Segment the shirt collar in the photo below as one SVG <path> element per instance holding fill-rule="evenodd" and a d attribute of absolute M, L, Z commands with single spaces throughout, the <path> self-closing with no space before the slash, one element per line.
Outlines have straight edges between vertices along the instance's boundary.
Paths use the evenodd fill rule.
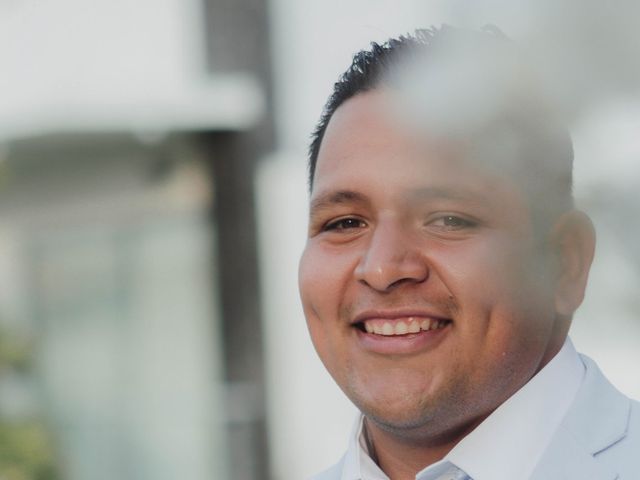
<path fill-rule="evenodd" d="M 364 415 L 359 415 L 353 427 L 343 469 L 341 480 L 390 480 L 371 458 L 368 453 L 363 433 L 363 427 Z"/>
<path fill-rule="evenodd" d="M 532 472 L 574 399 L 584 376 L 585 367 L 568 337 L 561 350 L 550 362 L 516 393 L 501 405 L 474 430 L 455 446 L 444 459 L 422 470 L 415 480 L 430 480 L 435 478 L 453 463 L 475 480 L 510 480 L 514 478 L 529 478 Z M 390 480 L 368 455 L 362 432 L 363 418 L 361 414 L 353 428 L 343 470 L 342 480 Z"/>

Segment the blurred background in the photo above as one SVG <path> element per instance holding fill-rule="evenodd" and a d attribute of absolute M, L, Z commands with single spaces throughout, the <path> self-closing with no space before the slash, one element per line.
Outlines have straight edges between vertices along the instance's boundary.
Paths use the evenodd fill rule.
<path fill-rule="evenodd" d="M 633 21 L 640 12 L 633 2 L 555 1 L 538 2 L 386 0 L 323 1 L 265 0 L 0 0 L 0 480 L 172 480 L 176 479 L 289 480 L 305 478 L 336 461 L 345 448 L 356 412 L 325 372 L 313 350 L 298 301 L 296 271 L 306 232 L 306 147 L 331 86 L 357 49 L 418 28 L 445 23 L 478 27 L 491 22 L 535 51 L 571 123 L 576 153 L 576 197 L 595 220 L 599 242 L 587 299 L 575 318 L 572 336 L 577 347 L 594 358 L 616 386 L 640 399 L 640 235 L 638 182 L 640 175 L 640 40 Z"/>

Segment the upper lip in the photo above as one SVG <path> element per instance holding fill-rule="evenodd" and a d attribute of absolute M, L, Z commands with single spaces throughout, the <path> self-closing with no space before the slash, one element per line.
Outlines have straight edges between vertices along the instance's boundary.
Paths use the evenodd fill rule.
<path fill-rule="evenodd" d="M 392 319 L 414 317 L 423 317 L 434 318 L 440 320 L 452 320 L 448 317 L 430 309 L 377 309 L 375 310 L 367 310 L 360 313 L 353 318 L 352 324 L 356 324 L 373 319 Z"/>

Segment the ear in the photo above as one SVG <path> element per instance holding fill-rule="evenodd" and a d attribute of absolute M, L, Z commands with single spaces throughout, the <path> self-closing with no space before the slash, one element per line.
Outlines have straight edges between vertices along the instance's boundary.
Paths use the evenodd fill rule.
<path fill-rule="evenodd" d="M 595 245 L 595 230 L 591 220 L 584 212 L 573 210 L 562 215 L 557 221 L 552 229 L 551 241 L 558 258 L 555 289 L 555 306 L 557 313 L 570 317 L 583 301 L 589 272 L 594 255 Z"/>

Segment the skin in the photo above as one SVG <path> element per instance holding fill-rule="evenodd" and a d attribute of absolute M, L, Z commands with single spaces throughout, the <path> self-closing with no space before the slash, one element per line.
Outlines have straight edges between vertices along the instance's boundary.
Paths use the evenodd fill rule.
<path fill-rule="evenodd" d="M 566 337 L 573 311 L 581 302 L 593 253 L 594 237 L 589 220 L 578 212 L 569 212 L 559 218 L 549 235 L 534 235 L 530 205 L 515 180 L 467 162 L 462 154 L 418 138 L 388 115 L 389 91 L 379 89 L 356 95 L 338 108 L 330 121 L 320 149 L 311 199 L 308 241 L 299 268 L 300 294 L 312 341 L 324 365 L 351 401 L 362 411 L 382 469 L 393 479 L 414 478 L 417 472 L 446 455 L 449 450 L 533 376 L 559 351 Z M 424 342 L 368 343 L 355 320 L 383 315 L 403 317 L 407 312 L 448 321 L 446 326 Z"/>

